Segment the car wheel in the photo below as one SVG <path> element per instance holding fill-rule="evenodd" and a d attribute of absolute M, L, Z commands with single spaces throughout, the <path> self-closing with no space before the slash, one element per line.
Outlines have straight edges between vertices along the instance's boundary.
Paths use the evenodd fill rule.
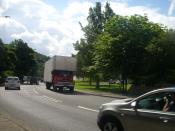
<path fill-rule="evenodd" d="M 113 120 L 109 120 L 105 122 L 103 126 L 102 131 L 120 131 L 119 127 L 115 121 Z"/>
<path fill-rule="evenodd" d="M 18 90 L 20 90 L 20 87 L 18 87 Z"/>
<path fill-rule="evenodd" d="M 7 86 L 6 88 L 5 86 L 5 90 L 8 90 Z"/>

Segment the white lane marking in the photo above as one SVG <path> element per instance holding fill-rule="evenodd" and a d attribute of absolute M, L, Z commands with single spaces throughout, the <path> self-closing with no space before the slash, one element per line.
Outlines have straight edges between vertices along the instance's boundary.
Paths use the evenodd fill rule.
<path fill-rule="evenodd" d="M 45 96 L 46 95 L 42 96 L 44 98 L 51 101 L 58 103 L 58 102 L 61 103 L 63 102 L 60 100 L 55 99 L 51 97 Z"/>
<path fill-rule="evenodd" d="M 95 112 L 99 112 L 100 111 L 88 108 L 81 106 L 77 106 L 78 108 L 86 110 Z"/>
<path fill-rule="evenodd" d="M 35 90 L 37 89 L 33 89 L 33 90 L 35 94 L 40 94 Z"/>

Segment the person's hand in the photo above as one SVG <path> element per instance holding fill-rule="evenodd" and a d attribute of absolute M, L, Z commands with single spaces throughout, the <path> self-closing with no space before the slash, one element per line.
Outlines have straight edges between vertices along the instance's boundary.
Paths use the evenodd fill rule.
<path fill-rule="evenodd" d="M 167 97 L 164 97 L 165 104 L 166 103 L 170 102 L 169 101 Z"/>
<path fill-rule="evenodd" d="M 163 108 L 164 113 L 165 112 L 169 110 L 169 109 L 168 105 L 169 101 L 167 97 L 164 97 L 165 104 Z"/>

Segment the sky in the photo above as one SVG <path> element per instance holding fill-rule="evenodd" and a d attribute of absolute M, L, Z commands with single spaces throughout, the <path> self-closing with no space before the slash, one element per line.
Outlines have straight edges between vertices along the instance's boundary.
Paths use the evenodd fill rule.
<path fill-rule="evenodd" d="M 71 54 L 77 54 L 73 47 L 73 43 L 83 37 L 83 33 L 80 27 L 79 22 L 81 22 L 84 27 L 87 23 L 87 19 L 89 8 L 94 6 L 97 0 L 0 0 L 0 37 L 5 43 L 9 43 L 15 39 L 21 39 L 28 43 L 28 45 L 36 51 L 45 55 L 49 56 L 58 55 L 71 56 Z M 116 14 L 126 16 L 130 16 L 136 14 L 143 15 L 147 15 L 150 21 L 161 24 L 170 28 L 175 28 L 175 0 L 108 0 L 112 8 Z M 105 0 L 101 0 L 102 5 L 104 9 Z M 10 17 L 4 17 L 8 15 Z"/>

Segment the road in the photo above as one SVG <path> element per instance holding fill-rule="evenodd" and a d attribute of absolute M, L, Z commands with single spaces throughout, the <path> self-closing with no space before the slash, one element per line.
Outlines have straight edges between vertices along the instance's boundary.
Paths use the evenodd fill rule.
<path fill-rule="evenodd" d="M 67 92 L 62 94 L 45 89 L 44 85 L 22 85 L 20 90 L 6 90 L 2 87 L 0 87 L 0 111 L 4 113 L 14 122 L 27 131 L 99 131 L 96 122 L 99 106 L 104 103 L 114 100 L 114 98 L 110 98 L 90 95 L 74 92 L 76 93 L 69 93 Z"/>

